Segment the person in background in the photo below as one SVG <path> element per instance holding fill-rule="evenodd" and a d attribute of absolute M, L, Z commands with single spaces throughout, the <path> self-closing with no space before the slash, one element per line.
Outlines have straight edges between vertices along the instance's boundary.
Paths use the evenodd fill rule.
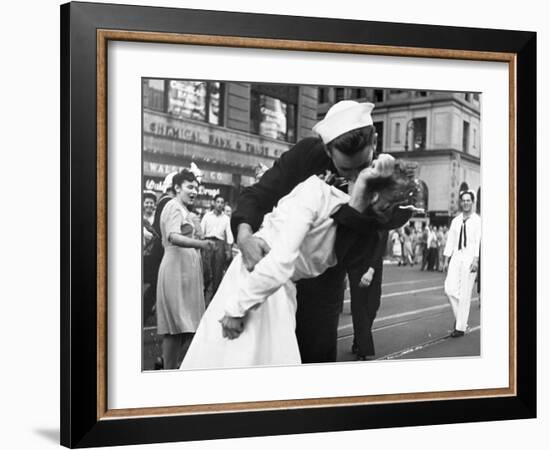
<path fill-rule="evenodd" d="M 227 260 L 225 270 L 228 267 L 232 260 L 236 255 L 239 251 L 235 244 L 234 239 L 233 240 L 233 245 L 230 246 L 229 259 Z M 233 210 L 232 206 L 227 203 L 226 204 L 224 208 L 224 212 L 229 218 L 231 221 L 231 218 Z M 231 232 L 232 234 L 232 230 L 230 230 Z"/>
<path fill-rule="evenodd" d="M 418 238 L 419 245 L 419 249 L 421 256 L 421 271 L 423 271 L 427 268 L 428 264 L 428 249 L 427 242 L 428 244 L 429 227 L 427 224 L 423 224 L 422 229 L 419 234 L 419 240 Z"/>
<path fill-rule="evenodd" d="M 403 258 L 402 249 L 402 243 L 400 234 L 399 230 L 394 230 L 391 235 L 392 249 L 392 254 L 394 261 L 397 261 L 397 265 L 400 266 L 402 265 L 402 256 Z"/>
<path fill-rule="evenodd" d="M 230 218 L 231 218 L 232 212 L 232 207 L 228 204 L 226 204 L 224 208 L 224 213 Z"/>
<path fill-rule="evenodd" d="M 143 251 L 149 255 L 151 252 L 151 248 L 153 244 L 153 237 L 158 236 L 152 225 L 154 220 L 154 215 L 156 204 L 156 196 L 153 192 L 149 191 L 144 191 L 142 197 L 143 204 L 142 205 L 143 245 Z"/>
<path fill-rule="evenodd" d="M 445 282 L 445 291 L 451 305 L 455 319 L 454 329 L 450 335 L 454 338 L 463 336 L 467 328 L 470 308 L 471 296 L 474 284 L 479 267 L 480 242 L 481 234 L 481 218 L 472 210 L 475 202 L 475 192 L 467 190 L 459 193 L 459 200 L 462 211 L 451 223 L 444 252 L 445 259 L 444 264 L 444 271 L 448 273 Z"/>
<path fill-rule="evenodd" d="M 358 251 L 347 254 L 344 260 L 347 268 L 348 280 L 350 291 L 350 303 L 354 333 L 351 351 L 358 361 L 375 360 L 375 348 L 372 327 L 381 303 L 383 272 L 383 259 L 388 247 L 389 234 L 388 230 L 380 229 L 376 233 L 372 233 L 369 238 L 363 241 L 364 248 Z M 410 238 L 408 249 L 411 259 L 411 266 L 413 259 Z M 410 231 L 409 227 L 405 225 L 405 231 Z M 377 158 L 381 156 L 379 152 Z"/>
<path fill-rule="evenodd" d="M 227 266 L 227 261 L 231 260 L 231 247 L 233 244 L 233 236 L 230 225 L 230 218 L 224 213 L 225 201 L 222 195 L 217 195 L 214 199 L 214 206 L 212 211 L 206 213 L 202 219 L 201 224 L 202 233 L 205 239 L 210 240 L 213 244 L 212 248 L 204 253 L 205 260 L 205 264 L 208 268 L 209 275 L 205 282 L 205 297 L 207 306 L 216 292 L 223 277 L 224 272 Z"/>
<path fill-rule="evenodd" d="M 262 177 L 269 169 L 269 167 L 264 164 L 260 163 L 258 163 L 256 167 L 254 169 L 254 176 L 255 182 L 258 182 Z"/>
<path fill-rule="evenodd" d="M 154 217 L 153 225 L 159 236 L 161 235 L 160 228 L 160 218 L 163 210 L 166 205 L 169 201 L 175 197 L 175 192 L 173 188 L 173 177 L 179 172 L 175 171 L 167 175 L 164 180 L 162 186 L 163 193 L 157 202 Z M 162 260 L 162 254 L 161 257 Z"/>
<path fill-rule="evenodd" d="M 415 227 L 414 226 L 410 226 L 409 228 L 411 232 L 411 238 L 412 256 L 412 260 L 414 266 L 418 262 L 417 258 L 418 252 L 418 234 Z"/>
<path fill-rule="evenodd" d="M 427 266 L 427 270 L 432 271 L 436 270 L 437 259 L 438 253 L 438 247 L 437 236 L 435 230 L 435 226 L 429 226 L 428 229 L 427 246 L 428 250 L 427 261 L 428 259 Z"/>
<path fill-rule="evenodd" d="M 353 328 L 353 341 L 351 350 L 356 356 L 356 360 L 375 360 L 375 348 L 372 327 L 381 303 L 383 268 L 383 257 L 386 249 L 388 237 L 388 231 L 380 230 L 372 234 L 372 238 L 366 241 L 364 251 L 360 254 L 361 258 L 359 261 L 347 261 L 350 292 L 350 300 Z"/>
<path fill-rule="evenodd" d="M 157 199 L 156 195 L 151 191 L 145 191 L 143 194 L 143 219 L 147 220 L 151 226 L 154 221 L 154 215 L 156 207 Z"/>
<path fill-rule="evenodd" d="M 192 219 L 190 211 L 197 195 L 198 183 L 193 173 L 185 169 L 175 175 L 172 180 L 175 197 L 167 202 L 160 217 L 160 228 L 164 253 L 159 269 L 157 287 L 157 334 L 162 335 L 162 356 L 164 369 L 175 369 L 179 367 L 205 310 L 202 265 L 199 249 L 203 249 L 213 246 L 210 242 L 197 239 L 197 231 Z"/>
<path fill-rule="evenodd" d="M 439 247 L 438 248 L 439 263 L 438 270 L 442 272 L 443 271 L 444 261 L 444 249 L 446 245 L 447 235 L 448 231 L 446 226 L 443 226 L 438 228 L 438 243 Z"/>
<path fill-rule="evenodd" d="M 411 230 L 409 226 L 405 226 L 403 229 L 402 240 L 403 238 L 403 265 L 408 265 L 413 266 L 414 258 L 412 242 Z"/>
<path fill-rule="evenodd" d="M 143 275 L 143 300 L 142 304 L 143 312 L 142 319 L 144 324 L 148 317 L 152 314 L 155 302 L 156 284 L 158 265 L 156 262 L 156 247 L 161 245 L 160 241 L 160 237 L 152 225 L 156 203 L 156 195 L 150 191 L 143 192 L 142 241 Z"/>

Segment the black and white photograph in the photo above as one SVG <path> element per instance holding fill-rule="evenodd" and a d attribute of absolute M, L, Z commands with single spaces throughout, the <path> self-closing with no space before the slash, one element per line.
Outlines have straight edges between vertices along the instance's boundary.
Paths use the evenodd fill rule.
<path fill-rule="evenodd" d="M 142 371 L 244 368 L 322 363 L 376 364 L 380 361 L 431 358 L 473 358 L 481 356 L 481 131 L 482 93 L 357 86 L 320 86 L 174 78 L 143 77 L 141 86 L 142 124 L 142 299 Z"/>

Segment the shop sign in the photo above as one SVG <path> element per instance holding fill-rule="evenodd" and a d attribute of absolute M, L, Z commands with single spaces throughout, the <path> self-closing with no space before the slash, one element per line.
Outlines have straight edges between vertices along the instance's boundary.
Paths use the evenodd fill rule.
<path fill-rule="evenodd" d="M 275 159 L 289 149 L 290 145 L 279 142 L 271 141 L 262 137 L 233 131 L 225 128 L 178 119 L 149 113 L 145 113 L 144 117 L 143 128 L 144 132 L 158 136 L 191 143 L 208 145 L 216 148 L 242 152 Z"/>
<path fill-rule="evenodd" d="M 146 190 L 161 192 L 163 191 L 163 182 L 162 180 L 146 179 L 144 185 Z"/>
<path fill-rule="evenodd" d="M 221 189 L 214 187 L 208 187 L 203 185 L 199 185 L 198 190 L 198 195 L 204 197 L 213 198 L 217 195 L 221 195 Z M 148 190 L 158 192 L 163 192 L 163 180 L 157 180 L 150 178 L 146 179 L 144 184 L 145 190 Z"/>
<path fill-rule="evenodd" d="M 208 196 L 212 198 L 216 196 L 221 194 L 221 190 L 218 188 L 208 188 L 202 185 L 200 185 L 198 191 L 199 195 L 204 196 Z"/>
<path fill-rule="evenodd" d="M 243 176 L 245 175 L 241 176 L 241 185 L 244 186 L 250 186 L 256 183 L 256 181 L 255 177 L 247 176 Z"/>
<path fill-rule="evenodd" d="M 164 177 L 170 173 L 184 169 L 183 166 L 159 163 L 144 161 L 144 172 L 149 175 L 154 176 Z M 233 175 L 230 173 L 215 171 L 201 170 L 203 176 L 201 182 L 226 185 L 233 185 Z"/>

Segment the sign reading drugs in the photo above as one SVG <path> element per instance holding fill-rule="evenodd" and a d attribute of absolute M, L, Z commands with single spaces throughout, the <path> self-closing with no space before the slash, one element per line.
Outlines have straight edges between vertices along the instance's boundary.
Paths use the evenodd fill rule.
<path fill-rule="evenodd" d="M 143 127 L 144 133 L 181 141 L 207 145 L 215 148 L 231 150 L 276 159 L 284 152 L 289 149 L 290 145 L 285 143 L 224 128 L 182 119 L 176 119 L 163 114 L 154 114 L 145 112 Z"/>
<path fill-rule="evenodd" d="M 147 190 L 157 192 L 163 192 L 163 181 L 158 179 L 150 178 L 146 178 L 144 184 L 144 188 Z M 199 196 L 205 196 L 212 199 L 217 195 L 221 195 L 221 189 L 214 187 L 208 187 L 203 185 L 199 185 L 198 192 Z"/>

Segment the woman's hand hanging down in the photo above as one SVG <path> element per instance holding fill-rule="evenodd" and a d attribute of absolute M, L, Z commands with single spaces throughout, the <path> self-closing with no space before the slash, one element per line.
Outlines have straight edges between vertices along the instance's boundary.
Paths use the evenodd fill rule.
<path fill-rule="evenodd" d="M 231 340 L 239 337 L 242 332 L 243 332 L 244 328 L 245 317 L 233 317 L 225 315 L 220 321 L 222 328 L 222 336 Z"/>

